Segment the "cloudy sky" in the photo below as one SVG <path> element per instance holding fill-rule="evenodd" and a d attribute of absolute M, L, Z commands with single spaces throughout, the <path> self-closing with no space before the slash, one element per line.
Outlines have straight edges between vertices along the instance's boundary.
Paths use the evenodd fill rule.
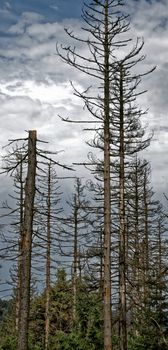
<path fill-rule="evenodd" d="M 56 55 L 56 43 L 68 43 L 68 39 L 64 31 L 64 27 L 72 28 L 78 34 L 81 29 L 81 15 L 82 0 L 14 0 L 8 1 L 0 0 L 0 91 L 1 145 L 6 144 L 9 138 L 21 137 L 25 135 L 25 130 L 32 129 L 37 129 L 39 138 L 50 141 L 52 149 L 64 150 L 64 160 L 85 159 L 87 150 L 84 144 L 85 135 L 76 127 L 63 123 L 59 120 L 58 115 L 78 117 L 85 113 L 82 108 L 81 101 L 73 96 L 69 80 L 73 80 L 78 87 L 82 89 L 88 82 L 80 74 L 75 72 L 63 63 Z M 151 160 L 154 185 L 157 191 L 162 192 L 167 186 L 167 165 L 168 142 L 167 138 L 168 122 L 167 114 L 168 106 L 167 88 L 168 84 L 168 40 L 167 36 L 168 30 L 168 0 L 127 0 L 127 10 L 131 16 L 132 34 L 139 36 L 143 36 L 145 41 L 144 51 L 147 55 L 146 64 L 150 68 L 157 64 L 157 70 L 144 81 L 145 87 L 149 89 L 148 94 L 143 97 L 142 103 L 144 108 L 149 107 L 147 122 L 149 128 L 155 131 L 154 139 L 145 156 Z"/>
<path fill-rule="evenodd" d="M 82 132 L 80 127 L 61 122 L 58 116 L 77 118 L 87 114 L 82 107 L 81 101 L 74 96 L 69 81 L 73 81 L 79 89 L 90 85 L 87 79 L 64 64 L 56 55 L 56 43 L 69 43 L 63 27 L 72 28 L 78 35 L 81 30 L 81 14 L 82 0 L 0 0 L 0 125 L 1 129 L 0 148 L 6 144 L 7 140 L 25 136 L 25 130 L 37 129 L 39 138 L 45 140 L 50 141 L 50 145 L 53 150 L 64 150 L 64 153 L 60 153 L 63 161 L 70 163 L 76 160 L 81 161 L 85 159 L 88 150 L 84 141 L 90 137 Z M 153 186 L 159 196 L 164 192 L 168 192 L 168 92 L 168 0 L 126 0 L 127 5 L 126 9 L 131 17 L 132 35 L 144 37 L 145 43 L 144 52 L 147 56 L 145 65 L 149 68 L 158 65 L 156 71 L 144 80 L 144 87 L 150 91 L 141 99 L 141 104 L 144 109 L 150 108 L 145 121 L 149 130 L 154 130 L 154 138 L 149 149 L 145 152 L 145 156 L 151 161 Z M 5 195 L 6 190 L 4 184 L 6 180 L 2 179 L 0 189 L 1 197 Z"/>

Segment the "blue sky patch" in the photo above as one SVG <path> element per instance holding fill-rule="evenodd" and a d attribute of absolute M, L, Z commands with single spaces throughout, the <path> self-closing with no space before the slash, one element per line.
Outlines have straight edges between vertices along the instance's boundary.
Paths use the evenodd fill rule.
<path fill-rule="evenodd" d="M 80 17 L 83 1 L 81 0 L 75 1 L 77 0 L 47 0 L 49 1 L 43 0 L 25 0 L 27 1 L 19 0 L 13 1 L 3 1 L 0 5 L 0 20 L 4 22 L 7 21 L 7 23 L 12 22 L 24 12 L 36 12 L 42 14 L 46 20 L 51 21 L 56 21 L 60 20 L 64 18 L 72 18 L 70 17 L 76 18 Z"/>

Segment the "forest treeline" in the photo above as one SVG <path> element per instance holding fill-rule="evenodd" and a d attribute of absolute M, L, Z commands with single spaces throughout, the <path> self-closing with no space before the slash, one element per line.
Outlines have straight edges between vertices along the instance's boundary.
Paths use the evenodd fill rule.
<path fill-rule="evenodd" d="M 47 151 L 45 143 L 38 139 L 36 130 L 30 130 L 24 139 L 10 141 L 3 159 L 2 172 L 11 176 L 13 183 L 13 190 L 10 203 L 4 202 L 1 209 L 1 258 L 15 262 L 11 271 L 12 298 L 8 301 L 0 303 L 0 349 L 35 350 L 41 349 L 50 350 L 163 350 L 168 348 L 168 262 L 167 215 L 161 203 L 156 199 L 151 183 L 150 163 L 144 159 L 142 151 L 149 147 L 152 135 L 146 131 L 141 119 L 148 113 L 139 104 L 140 98 L 146 91 L 141 84 L 143 77 L 150 78 L 155 66 L 143 71 L 145 57 L 143 53 L 144 43 L 143 39 L 138 38 L 134 41 L 130 36 L 130 25 L 123 1 L 117 0 L 92 0 L 90 4 L 84 4 L 82 15 L 84 23 L 81 36 L 77 36 L 71 29 L 65 29 L 70 42 L 74 42 L 74 46 L 57 45 L 57 54 L 65 63 L 84 76 L 88 76 L 91 86 L 83 91 L 77 90 L 73 82 L 74 94 L 82 99 L 88 112 L 88 120 L 77 120 L 62 118 L 64 122 L 84 124 L 84 130 L 95 135 L 87 142 L 91 148 L 87 160 L 78 166 L 85 166 L 90 172 L 90 177 L 86 180 L 75 176 L 74 168 L 57 160 L 57 153 Z M 66 211 L 61 202 L 65 195 L 60 184 L 64 181 L 74 181 L 74 189 L 66 204 Z M 36 281 L 41 281 L 41 291 L 36 291 Z M 65 177 L 58 176 L 59 168 L 64 169 Z"/>

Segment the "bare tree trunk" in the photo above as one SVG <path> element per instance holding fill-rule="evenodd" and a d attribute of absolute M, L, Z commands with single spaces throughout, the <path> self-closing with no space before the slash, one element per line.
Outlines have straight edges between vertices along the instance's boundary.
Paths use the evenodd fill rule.
<path fill-rule="evenodd" d="M 78 256 L 78 247 L 77 243 L 78 237 L 78 206 L 79 198 L 77 199 L 76 193 L 75 195 L 75 202 L 74 219 L 74 225 L 75 223 L 74 230 L 74 243 L 73 260 L 73 319 L 75 322 L 76 318 L 76 311 L 77 293 L 77 274 Z"/>
<path fill-rule="evenodd" d="M 139 296 L 140 290 L 140 260 L 139 253 L 140 255 L 139 238 L 139 200 L 138 195 L 139 197 L 138 188 L 138 161 L 136 156 L 135 173 L 135 207 L 134 211 L 135 219 L 135 254 L 134 261 L 135 263 L 134 268 L 135 274 L 134 272 L 135 288 L 136 288 L 135 297 L 136 302 L 138 303 Z"/>
<path fill-rule="evenodd" d="M 21 237 L 23 221 L 24 205 L 23 200 L 24 202 L 24 189 L 23 172 L 23 168 L 22 155 L 20 155 L 20 165 L 19 176 L 18 180 L 20 185 L 20 196 L 19 200 L 20 214 L 20 225 L 19 240 L 18 259 L 18 264 L 17 262 L 18 268 L 17 274 L 18 278 L 17 282 L 16 299 L 16 303 L 15 310 L 16 314 L 15 325 L 16 331 L 18 334 L 19 324 L 19 319 L 20 301 L 20 287 L 21 275 L 20 277 L 21 271 L 21 253 L 22 255 L 21 248 L 21 241 L 22 237 Z"/>
<path fill-rule="evenodd" d="M 138 324 L 138 309 L 144 305 L 144 264 L 145 248 L 143 244 L 142 237 L 143 231 L 141 225 L 143 225 L 144 205 L 143 189 L 144 183 L 144 167 L 145 165 L 140 162 L 136 155 L 135 166 L 135 205 L 134 209 L 135 223 L 135 235 L 134 242 L 135 246 L 134 261 L 134 278 L 133 282 L 135 287 L 135 293 L 134 298 L 135 304 L 134 308 L 135 312 L 134 316 L 135 324 Z M 139 337 L 139 331 L 137 326 L 134 334 Z"/>
<path fill-rule="evenodd" d="M 50 275 L 51 253 L 50 254 L 51 248 L 51 162 L 48 167 L 48 180 L 47 199 L 47 244 L 46 263 L 46 292 L 45 311 L 45 350 L 49 349 L 48 348 L 49 337 L 50 319 L 50 283 L 51 283 L 50 279 Z"/>
<path fill-rule="evenodd" d="M 33 219 L 34 206 L 35 188 L 36 166 L 36 131 L 34 130 L 29 131 L 28 144 L 28 165 L 26 181 L 25 188 L 25 199 L 24 206 L 25 204 L 23 223 L 22 227 L 21 242 L 21 251 L 20 274 L 20 301 L 19 320 L 18 343 L 18 350 L 28 350 L 28 327 L 29 317 L 30 295 L 30 288 L 31 266 L 31 257 L 32 241 Z"/>
<path fill-rule="evenodd" d="M 104 7 L 105 9 L 105 30 L 104 53 L 104 63 L 105 67 L 104 76 L 104 247 L 103 251 L 104 255 L 104 270 L 103 293 L 103 303 L 104 325 L 104 350 L 112 350 L 112 331 L 111 298 L 111 202 L 110 179 L 110 93 L 109 70 L 109 38 L 108 17 L 108 13 L 109 5 L 108 0 L 106 0 Z"/>
<path fill-rule="evenodd" d="M 120 161 L 119 184 L 119 216 L 120 220 L 119 239 L 119 330 L 120 346 L 120 350 L 127 350 L 127 332 L 126 311 L 126 263 L 125 250 L 126 241 L 125 237 L 126 233 L 125 224 L 125 179 L 124 150 L 124 113 L 123 90 L 123 74 L 122 70 L 123 68 L 121 64 L 120 69 L 120 149 L 119 153 Z"/>

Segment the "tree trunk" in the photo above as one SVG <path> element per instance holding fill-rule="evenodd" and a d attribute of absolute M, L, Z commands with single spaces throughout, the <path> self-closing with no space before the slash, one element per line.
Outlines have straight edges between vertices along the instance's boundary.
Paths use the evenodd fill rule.
<path fill-rule="evenodd" d="M 46 263 L 46 292 L 45 311 L 45 350 L 49 349 L 48 348 L 49 337 L 50 317 L 50 282 L 51 284 L 50 277 L 50 267 L 51 261 L 50 263 L 51 257 L 51 252 L 50 254 L 51 246 L 51 162 L 48 167 L 48 180 L 47 199 L 47 244 Z"/>
<path fill-rule="evenodd" d="M 109 39 L 108 16 L 108 11 L 109 5 L 107 0 L 105 4 L 105 30 L 104 53 L 104 62 L 105 66 L 104 77 L 104 246 L 103 250 L 104 260 L 104 270 L 103 293 L 103 303 L 104 325 L 104 350 L 112 350 L 112 331 L 111 308 L 111 202 L 110 179 L 110 117 L 110 94 L 109 71 Z"/>
<path fill-rule="evenodd" d="M 138 183 L 138 161 L 136 156 L 135 173 L 135 207 L 134 211 L 135 221 L 135 240 L 134 238 L 135 244 L 135 249 L 134 264 L 135 262 L 134 269 L 134 275 L 135 287 L 136 291 L 135 294 L 135 299 L 138 304 L 138 302 L 140 294 L 140 257 L 139 236 L 139 202 Z"/>
<path fill-rule="evenodd" d="M 125 189 L 125 176 L 124 153 L 124 113 L 123 90 L 123 68 L 121 64 L 120 69 L 120 149 L 119 153 L 120 161 L 119 184 L 119 218 L 120 222 L 119 235 L 119 330 L 120 346 L 120 350 L 127 350 L 127 334 L 126 311 L 126 267 L 125 250 L 125 246 L 126 242 L 125 237 L 126 232 L 125 227 L 125 193 L 124 195 Z"/>
<path fill-rule="evenodd" d="M 75 202 L 74 219 L 74 225 L 75 223 L 74 230 L 74 243 L 73 260 L 73 320 L 75 323 L 76 319 L 76 311 L 77 293 L 77 274 L 78 256 L 78 247 L 77 243 L 78 237 L 78 206 L 79 198 L 77 199 L 76 193 L 75 195 Z"/>
<path fill-rule="evenodd" d="M 20 225 L 19 238 L 18 259 L 17 267 L 18 269 L 17 274 L 18 278 L 17 282 L 16 299 L 16 303 L 15 310 L 16 314 L 15 325 L 16 331 L 18 334 L 19 324 L 19 319 L 20 301 L 20 287 L 21 275 L 20 277 L 21 271 L 21 259 L 22 255 L 21 248 L 21 242 L 22 236 L 21 238 L 23 221 L 24 205 L 24 189 L 23 172 L 23 168 L 22 155 L 19 156 L 20 165 L 19 174 L 19 178 L 18 180 L 20 184 L 20 196 L 19 200 L 20 216 L 19 221 Z"/>
<path fill-rule="evenodd" d="M 20 274 L 20 301 L 19 320 L 18 343 L 18 350 L 28 350 L 28 327 L 29 317 L 30 295 L 30 289 L 31 267 L 31 260 L 32 240 L 33 220 L 34 206 L 35 188 L 36 166 L 36 131 L 34 130 L 29 131 L 28 144 L 28 165 L 26 181 L 25 188 L 25 199 L 24 206 L 25 204 L 23 223 L 22 227 L 21 242 L 21 251 Z"/>

